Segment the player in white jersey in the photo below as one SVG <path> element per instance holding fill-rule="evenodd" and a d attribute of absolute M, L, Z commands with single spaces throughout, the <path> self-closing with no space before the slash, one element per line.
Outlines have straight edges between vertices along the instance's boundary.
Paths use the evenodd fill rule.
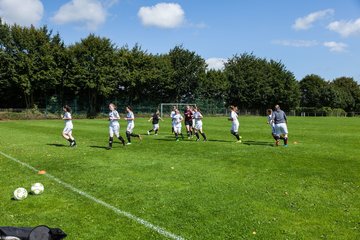
<path fill-rule="evenodd" d="M 119 122 L 118 121 L 120 118 L 120 116 L 116 109 L 116 108 L 115 104 L 111 103 L 109 105 L 109 111 L 110 109 L 109 116 L 109 145 L 107 149 L 110 150 L 112 147 L 113 140 L 114 134 L 120 140 L 123 145 L 125 145 L 125 141 L 121 135 L 119 134 L 120 126 Z"/>
<path fill-rule="evenodd" d="M 77 145 L 75 140 L 73 136 L 72 137 L 73 122 L 72 124 L 71 108 L 67 105 L 66 104 L 63 108 L 64 114 L 60 116 L 62 117 L 62 118 L 65 122 L 65 126 L 63 130 L 62 135 L 66 140 L 70 142 L 70 147 L 74 147 Z"/>
<path fill-rule="evenodd" d="M 199 109 L 200 108 L 194 107 L 194 112 L 193 117 L 195 122 L 194 126 L 195 134 L 197 138 L 196 141 L 200 141 L 200 138 L 199 133 L 201 134 L 204 140 L 204 141 L 208 141 L 207 140 L 206 136 L 202 129 L 202 121 L 203 117 Z"/>
<path fill-rule="evenodd" d="M 176 139 L 176 141 L 179 141 L 179 136 L 180 134 L 183 140 L 184 138 L 184 137 L 181 131 L 182 126 L 181 122 L 183 121 L 183 118 L 178 109 L 175 110 L 175 115 L 173 115 L 172 120 L 172 122 Z"/>
<path fill-rule="evenodd" d="M 170 118 L 173 119 L 174 115 L 175 116 L 177 108 L 176 106 L 173 106 L 173 109 L 170 114 Z M 174 126 L 173 121 L 171 122 L 172 126 L 172 133 L 174 133 Z"/>
<path fill-rule="evenodd" d="M 267 125 L 268 123 L 271 128 L 271 132 L 272 136 L 275 140 L 276 142 L 277 138 L 276 137 L 275 124 L 273 120 L 273 115 L 272 117 L 273 112 L 272 109 L 267 109 L 266 114 L 267 112 Z"/>
<path fill-rule="evenodd" d="M 238 110 L 236 106 L 232 106 L 231 104 L 230 109 L 230 117 L 227 119 L 232 122 L 231 130 L 231 134 L 235 136 L 237 140 L 237 143 L 241 143 L 241 139 L 240 141 L 241 135 L 240 137 L 238 131 L 239 127 L 238 114 L 235 112 Z"/>
<path fill-rule="evenodd" d="M 134 113 L 132 112 L 132 108 L 129 106 L 127 106 L 126 109 L 127 114 L 125 118 L 123 118 L 127 121 L 127 125 L 126 134 L 128 142 L 127 145 L 130 145 L 131 143 L 131 137 L 138 137 L 141 141 L 142 139 L 141 135 L 132 133 L 135 126 L 134 119 L 135 121 Z"/>

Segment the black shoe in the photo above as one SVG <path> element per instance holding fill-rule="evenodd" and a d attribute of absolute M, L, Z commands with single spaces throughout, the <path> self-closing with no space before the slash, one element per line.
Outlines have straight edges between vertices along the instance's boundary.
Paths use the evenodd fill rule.
<path fill-rule="evenodd" d="M 107 150 L 111 150 L 113 148 L 109 146 L 105 149 Z"/>
<path fill-rule="evenodd" d="M 121 141 L 121 142 L 123 145 L 124 147 L 126 144 L 124 140 Z"/>
<path fill-rule="evenodd" d="M 75 141 L 74 141 L 70 143 L 70 147 L 76 147 L 76 145 L 77 145 Z"/>

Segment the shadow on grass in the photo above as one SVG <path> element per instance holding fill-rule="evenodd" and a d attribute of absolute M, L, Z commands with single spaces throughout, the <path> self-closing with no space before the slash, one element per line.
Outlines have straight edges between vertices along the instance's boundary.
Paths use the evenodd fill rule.
<path fill-rule="evenodd" d="M 235 140 L 231 141 L 232 140 L 221 140 L 211 139 L 206 141 L 213 142 L 223 142 L 230 143 L 235 142 Z"/>
<path fill-rule="evenodd" d="M 90 146 L 92 148 L 105 149 L 109 148 L 105 146 L 92 146 L 94 145 Z"/>
<path fill-rule="evenodd" d="M 274 145 L 273 143 L 261 141 L 254 141 L 248 140 L 250 141 L 243 141 L 243 144 L 246 145 L 253 145 L 268 146 L 273 147 Z"/>
<path fill-rule="evenodd" d="M 46 145 L 58 147 L 67 147 L 67 145 L 63 144 L 51 143 L 50 143 L 46 144 Z"/>

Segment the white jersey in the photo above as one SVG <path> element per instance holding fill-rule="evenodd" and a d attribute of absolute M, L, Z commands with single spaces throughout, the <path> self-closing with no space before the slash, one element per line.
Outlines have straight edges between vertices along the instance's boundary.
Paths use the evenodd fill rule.
<path fill-rule="evenodd" d="M 181 121 L 183 120 L 183 116 L 182 118 L 181 114 L 175 114 L 172 118 L 172 122 L 174 127 L 178 128 L 180 127 L 181 129 Z"/>
<path fill-rule="evenodd" d="M 201 130 L 202 128 L 202 117 L 203 117 L 201 113 L 199 112 L 194 112 L 193 116 L 194 124 L 194 128 L 198 130 Z"/>
<path fill-rule="evenodd" d="M 134 114 L 131 110 L 130 112 L 128 112 L 126 117 L 129 119 L 130 119 L 132 120 L 127 120 L 127 123 L 130 124 L 134 124 L 134 117 L 135 119 Z"/>
<path fill-rule="evenodd" d="M 175 111 L 172 111 L 170 114 L 170 116 L 172 120 L 172 126 L 174 126 L 174 123 L 173 118 L 176 114 Z"/>
<path fill-rule="evenodd" d="M 112 126 L 119 125 L 118 119 L 120 119 L 119 113 L 115 110 L 111 111 L 109 113 L 109 122 L 110 120 L 109 125 Z"/>
<path fill-rule="evenodd" d="M 68 127 L 74 128 L 73 127 L 72 121 L 71 118 L 72 120 L 71 113 L 69 112 L 65 112 L 63 118 L 65 122 L 65 126 Z"/>
<path fill-rule="evenodd" d="M 230 116 L 230 117 L 232 120 L 231 132 L 238 132 L 239 125 L 238 116 L 236 112 L 235 111 L 231 111 Z"/>
<path fill-rule="evenodd" d="M 267 120 L 268 118 L 268 123 L 274 133 L 275 125 L 275 124 L 272 118 L 272 114 L 270 114 L 269 116 L 268 114 Z"/>

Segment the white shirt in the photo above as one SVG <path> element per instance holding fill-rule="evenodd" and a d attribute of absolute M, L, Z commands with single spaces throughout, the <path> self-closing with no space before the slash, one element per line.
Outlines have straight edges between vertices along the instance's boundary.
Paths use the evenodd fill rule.
<path fill-rule="evenodd" d="M 230 118 L 232 119 L 232 123 L 235 124 L 239 124 L 238 117 L 238 115 L 235 111 L 231 111 Z"/>
<path fill-rule="evenodd" d="M 120 118 L 119 114 L 116 110 L 112 110 L 114 111 L 109 112 L 109 115 L 110 125 L 117 125 L 119 124 L 118 119 Z"/>
<path fill-rule="evenodd" d="M 183 120 L 183 116 L 182 118 L 181 114 L 175 114 L 172 119 L 173 123 L 174 126 L 179 127 L 181 126 L 181 121 Z"/>
<path fill-rule="evenodd" d="M 134 124 L 134 114 L 131 110 L 130 112 L 128 112 L 126 117 L 129 119 L 129 118 L 133 120 L 127 120 L 127 123 L 130 124 Z"/>
<path fill-rule="evenodd" d="M 194 112 L 193 116 L 195 120 L 195 124 L 201 123 L 202 121 L 202 114 L 199 112 Z"/>

